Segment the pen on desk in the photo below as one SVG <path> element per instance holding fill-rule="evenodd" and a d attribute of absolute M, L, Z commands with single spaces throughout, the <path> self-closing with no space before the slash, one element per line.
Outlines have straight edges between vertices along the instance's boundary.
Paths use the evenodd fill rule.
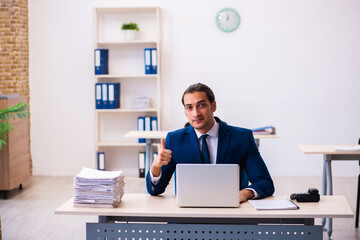
<path fill-rule="evenodd" d="M 288 200 L 294 204 L 297 208 L 297 209 L 301 209 L 300 208 L 296 203 L 293 203 L 295 202 L 289 199 Z"/>

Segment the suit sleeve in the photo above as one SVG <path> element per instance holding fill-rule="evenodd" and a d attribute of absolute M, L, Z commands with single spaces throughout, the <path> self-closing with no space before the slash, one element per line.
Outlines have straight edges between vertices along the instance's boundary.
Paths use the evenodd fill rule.
<path fill-rule="evenodd" d="M 270 196 L 274 193 L 275 189 L 272 179 L 266 165 L 261 156 L 256 145 L 252 132 L 250 132 L 249 137 L 249 147 L 247 153 L 245 164 L 245 170 L 251 183 L 252 184 L 248 187 L 253 189 L 259 194 L 258 198 L 262 198 Z"/>
<path fill-rule="evenodd" d="M 171 179 L 172 176 L 175 170 L 176 166 L 173 159 L 171 159 L 171 161 L 167 164 L 169 165 L 163 165 L 161 168 L 161 177 L 159 181 L 156 185 L 152 183 L 150 179 L 149 172 L 147 173 L 146 180 L 146 184 L 148 193 L 153 196 L 158 195 L 164 192 Z M 171 137 L 169 133 L 166 138 L 165 143 L 166 149 L 172 150 L 171 143 Z M 151 169 L 148 170 L 151 171 Z"/>

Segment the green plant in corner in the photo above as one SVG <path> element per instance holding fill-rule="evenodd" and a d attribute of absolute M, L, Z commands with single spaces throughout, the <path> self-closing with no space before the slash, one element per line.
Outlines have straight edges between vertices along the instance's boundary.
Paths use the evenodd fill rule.
<path fill-rule="evenodd" d="M 28 106 L 26 103 L 22 102 L 14 106 L 0 110 L 0 151 L 2 148 L 2 144 L 6 144 L 7 132 L 12 131 L 14 128 L 9 120 L 13 120 L 17 117 L 16 116 L 20 119 L 24 119 L 25 118 L 30 114 L 28 111 Z"/>
<path fill-rule="evenodd" d="M 124 23 L 122 26 L 122 30 L 134 30 L 139 31 L 139 29 L 136 23 L 131 22 L 129 23 Z"/>

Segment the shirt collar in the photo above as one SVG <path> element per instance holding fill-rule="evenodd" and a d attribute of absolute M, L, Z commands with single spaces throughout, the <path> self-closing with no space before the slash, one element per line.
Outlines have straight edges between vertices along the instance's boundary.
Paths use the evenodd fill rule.
<path fill-rule="evenodd" d="M 211 129 L 205 134 L 207 134 L 212 137 L 216 137 L 214 138 L 218 137 L 219 128 L 219 124 L 216 120 L 215 123 Z M 198 139 L 203 135 L 203 134 L 199 132 L 195 129 L 194 129 Z"/>

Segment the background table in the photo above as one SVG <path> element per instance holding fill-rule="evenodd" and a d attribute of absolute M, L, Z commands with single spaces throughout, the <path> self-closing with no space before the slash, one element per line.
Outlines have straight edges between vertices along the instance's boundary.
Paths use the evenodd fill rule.
<path fill-rule="evenodd" d="M 170 239 L 179 238 L 188 239 L 192 236 L 209 239 L 209 238 L 230 239 L 229 234 L 233 239 L 244 238 L 251 238 L 261 239 L 278 238 L 286 234 L 286 239 L 322 239 L 322 226 L 314 226 L 314 218 L 352 218 L 353 214 L 345 196 L 324 196 L 319 203 L 295 203 L 301 208 L 297 210 L 275 210 L 257 211 L 247 202 L 241 204 L 239 208 L 181 208 L 176 205 L 175 195 L 152 196 L 145 194 L 125 194 L 117 208 L 73 208 L 73 199 L 69 200 L 56 210 L 54 214 L 79 215 L 94 215 L 99 216 L 99 223 L 87 223 L 87 239 L 93 239 L 111 237 L 126 239 L 153 238 L 160 239 L 164 230 L 162 239 L 167 239 L 167 230 L 172 234 Z M 286 196 L 275 196 L 267 199 L 286 199 Z M 198 235 L 202 233 L 206 235 L 203 237 Z M 178 224 L 167 224 L 176 222 Z"/>
<path fill-rule="evenodd" d="M 322 195 L 333 195 L 332 171 L 331 162 L 335 160 L 340 161 L 346 161 L 351 160 L 360 161 L 360 151 L 338 151 L 333 148 L 336 146 L 351 146 L 349 145 L 300 145 L 299 148 L 306 154 L 323 154 L 323 164 L 322 187 Z M 357 198 L 356 215 L 355 223 L 355 227 L 358 227 L 359 215 L 359 190 L 358 188 Z M 332 232 L 332 219 L 328 219 L 327 224 L 327 228 L 329 234 L 330 232 L 329 239 Z M 325 218 L 323 221 L 323 225 L 325 225 Z M 360 181 L 360 174 L 359 179 Z"/>

